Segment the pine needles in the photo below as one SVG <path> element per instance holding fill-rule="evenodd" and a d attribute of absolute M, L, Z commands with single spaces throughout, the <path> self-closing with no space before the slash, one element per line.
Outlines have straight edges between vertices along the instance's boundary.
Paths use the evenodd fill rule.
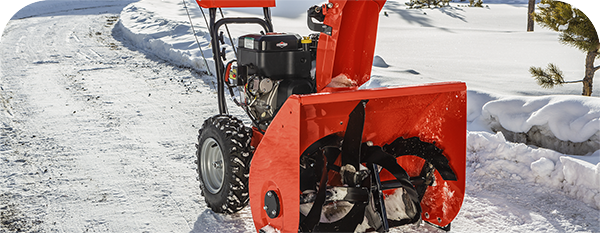
<path fill-rule="evenodd" d="M 538 84 L 544 88 L 550 88 L 567 83 L 583 83 L 583 90 L 582 95 L 591 96 L 593 85 L 594 72 L 598 70 L 594 65 L 594 60 L 600 58 L 600 41 L 593 24 L 585 14 L 579 10 L 564 2 L 553 0 L 542 0 L 538 5 L 539 11 L 533 14 L 535 21 L 543 27 L 548 28 L 559 33 L 559 42 L 576 48 L 586 53 L 585 69 L 585 75 L 583 79 L 578 81 L 564 81 L 563 74 L 554 64 L 550 63 L 546 69 L 539 67 L 530 67 L 529 71 L 536 80 Z"/>
<path fill-rule="evenodd" d="M 556 86 L 561 86 L 566 83 L 576 83 L 583 82 L 583 80 L 573 81 L 564 81 L 563 73 L 557 66 L 552 63 L 549 63 L 546 69 L 539 67 L 530 67 L 529 71 L 536 80 L 538 85 L 542 86 L 544 88 L 552 88 Z"/>

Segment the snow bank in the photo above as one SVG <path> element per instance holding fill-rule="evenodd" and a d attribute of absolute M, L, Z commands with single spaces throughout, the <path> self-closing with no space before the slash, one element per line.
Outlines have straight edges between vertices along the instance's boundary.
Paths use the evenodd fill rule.
<path fill-rule="evenodd" d="M 483 107 L 484 117 L 489 118 L 497 118 L 499 123 L 505 128 L 514 132 L 527 132 L 535 125 L 543 125 L 547 124 L 552 132 L 558 139 L 566 141 L 581 142 L 586 141 L 600 130 L 600 101 L 596 98 L 572 96 L 547 96 L 545 97 L 512 97 L 490 102 Z"/>
<path fill-rule="evenodd" d="M 487 122 L 481 120 L 482 109 L 485 104 L 491 101 L 498 99 L 498 97 L 495 97 L 490 94 L 471 90 L 467 90 L 467 122 L 469 122 L 467 129 L 469 131 L 487 131 L 492 132 Z"/>
<path fill-rule="evenodd" d="M 77 7 L 86 8 L 92 8 L 101 6 L 120 5 L 126 2 L 132 2 L 136 0 L 106 0 L 102 1 L 92 0 L 19 0 L 2 0 L 0 3 L 0 20 L 19 19 L 39 15 L 67 11 L 72 11 L 79 8 Z"/>
<path fill-rule="evenodd" d="M 179 66 L 189 67 L 200 72 L 206 72 L 214 67 L 214 63 L 210 46 L 210 36 L 203 22 L 194 22 L 194 28 L 197 34 L 202 51 L 198 47 L 190 22 L 186 21 L 187 15 L 182 2 L 167 1 L 169 3 L 159 2 L 163 4 L 171 4 L 165 7 L 179 6 L 176 10 L 184 11 L 178 13 L 170 14 L 164 10 L 155 9 L 159 7 L 149 1 L 129 4 L 121 13 L 117 28 L 123 32 L 123 36 L 128 40 L 138 49 L 146 50 L 160 58 Z M 194 10 L 199 11 L 195 2 L 188 2 L 187 5 L 190 12 L 194 7 Z M 230 52 L 230 46 L 224 46 Z M 206 58 L 206 63 L 202 55 L 203 53 Z M 155 14 L 154 10 L 161 11 Z"/>
<path fill-rule="evenodd" d="M 555 96 L 533 97 L 519 97 L 513 96 L 496 99 L 488 95 L 470 92 L 468 103 L 468 121 L 477 124 L 469 130 L 476 128 L 480 130 L 484 129 L 483 125 L 487 126 L 489 130 L 496 132 L 501 130 L 510 141 L 519 142 L 556 150 L 563 153 L 582 155 L 592 153 L 600 148 L 600 99 L 580 96 Z"/>
<path fill-rule="evenodd" d="M 467 165 L 473 169 L 474 175 L 481 177 L 490 177 L 496 179 L 504 179 L 513 182 L 533 182 L 559 190 L 564 190 L 565 194 L 582 201 L 600 210 L 600 163 L 593 164 L 582 160 L 577 156 L 569 156 L 550 150 L 541 148 L 537 149 L 523 144 L 507 142 L 501 132 L 494 134 L 486 132 L 468 132 L 468 144 Z M 588 161 L 600 161 L 600 150 L 590 156 L 585 156 Z"/>

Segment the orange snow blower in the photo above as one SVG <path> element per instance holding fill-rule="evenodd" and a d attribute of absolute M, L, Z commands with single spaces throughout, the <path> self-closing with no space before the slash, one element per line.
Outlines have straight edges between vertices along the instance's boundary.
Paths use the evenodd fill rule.
<path fill-rule="evenodd" d="M 206 120 L 199 131 L 197 159 L 200 186 L 207 205 L 216 213 L 235 213 L 249 204 L 257 232 L 321 232 L 388 231 L 391 227 L 424 222 L 449 231 L 451 222 L 459 212 L 465 194 L 466 132 L 466 85 L 460 81 L 413 86 L 357 89 L 370 79 L 376 40 L 379 13 L 386 0 L 331 0 L 326 4 L 307 9 L 307 26 L 317 33 L 306 36 L 286 33 L 274 33 L 271 21 L 270 7 L 275 7 L 275 0 L 196 0 L 200 7 L 209 9 L 209 27 L 217 81 L 219 114 Z M 220 50 L 226 40 L 219 28 L 228 24 L 259 24 L 265 31 L 238 37 L 235 59 L 227 59 L 225 49 Z M 217 10 L 224 7 L 263 7 L 264 18 L 217 18 Z M 247 113 L 251 127 L 228 114 L 225 95 L 228 91 L 234 102 Z"/>

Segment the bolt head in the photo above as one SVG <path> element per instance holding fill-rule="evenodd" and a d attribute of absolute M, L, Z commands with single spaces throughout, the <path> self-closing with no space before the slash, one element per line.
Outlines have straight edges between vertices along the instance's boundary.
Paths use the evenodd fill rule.
<path fill-rule="evenodd" d="M 218 169 L 222 169 L 223 167 L 223 161 L 217 161 L 212 164 L 214 168 Z"/>

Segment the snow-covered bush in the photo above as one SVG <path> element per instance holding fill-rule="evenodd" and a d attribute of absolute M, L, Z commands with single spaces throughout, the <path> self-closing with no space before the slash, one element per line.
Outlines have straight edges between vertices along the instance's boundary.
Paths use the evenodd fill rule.
<path fill-rule="evenodd" d="M 558 96 L 546 96 L 544 97 L 508 97 L 487 102 L 481 109 L 482 124 L 487 125 L 493 132 L 502 132 L 509 141 L 522 143 L 555 150 L 561 153 L 583 155 L 595 152 L 600 148 L 600 103 L 594 99 L 586 97 Z"/>

